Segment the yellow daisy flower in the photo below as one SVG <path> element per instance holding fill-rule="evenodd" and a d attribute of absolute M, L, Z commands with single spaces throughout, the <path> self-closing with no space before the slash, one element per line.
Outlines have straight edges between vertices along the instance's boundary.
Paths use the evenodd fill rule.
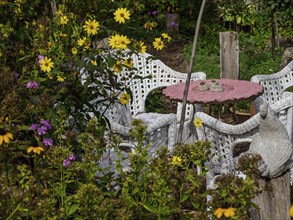
<path fill-rule="evenodd" d="M 170 162 L 174 165 L 181 165 L 182 163 L 182 159 L 181 158 L 177 156 L 173 156 L 172 158 L 172 162 Z"/>
<path fill-rule="evenodd" d="M 129 68 L 133 67 L 133 61 L 130 57 L 129 59 L 124 60 L 124 62 L 123 62 L 125 66 L 129 67 Z"/>
<path fill-rule="evenodd" d="M 3 141 L 8 144 L 10 141 L 11 140 L 13 140 L 13 135 L 9 132 L 4 129 L 0 129 L 0 145 L 2 145 Z"/>
<path fill-rule="evenodd" d="M 95 66 L 97 65 L 97 64 L 96 60 L 91 60 L 91 64 Z"/>
<path fill-rule="evenodd" d="M 42 71 L 46 72 L 50 72 L 51 71 L 51 67 L 52 69 L 54 66 L 54 64 L 51 60 L 51 58 L 44 57 L 40 62 L 40 67 Z"/>
<path fill-rule="evenodd" d="M 119 41 L 119 43 L 118 48 L 123 49 L 127 49 L 129 44 L 132 42 L 127 38 L 129 37 L 121 35 Z"/>
<path fill-rule="evenodd" d="M 86 31 L 88 35 L 93 35 L 97 34 L 97 32 L 99 29 L 100 23 L 95 20 L 89 20 L 85 22 L 85 25 L 83 25 L 84 30 Z"/>
<path fill-rule="evenodd" d="M 59 36 L 62 37 L 67 37 L 67 34 L 63 33 L 60 33 Z"/>
<path fill-rule="evenodd" d="M 60 82 L 64 82 L 66 78 L 59 75 L 57 77 L 57 81 Z"/>
<path fill-rule="evenodd" d="M 42 150 L 43 152 L 44 150 L 44 148 L 42 147 L 36 147 L 30 146 L 32 147 L 27 148 L 27 153 L 31 153 L 32 152 L 36 154 L 40 154 Z"/>
<path fill-rule="evenodd" d="M 125 21 L 130 19 L 130 12 L 125 8 L 118 8 L 114 13 L 115 18 L 114 16 L 115 21 L 121 23 L 125 23 Z"/>
<path fill-rule="evenodd" d="M 120 61 L 116 61 L 116 64 L 112 67 L 114 71 L 114 72 L 118 73 L 122 71 L 122 66 Z"/>
<path fill-rule="evenodd" d="M 201 127 L 202 127 L 203 123 L 202 125 L 202 122 L 200 118 L 196 118 L 195 120 L 194 118 L 194 126 L 198 128 Z"/>
<path fill-rule="evenodd" d="M 146 48 L 147 48 L 144 44 L 144 42 L 140 41 L 139 43 L 138 41 L 138 45 L 137 43 L 139 53 L 143 53 L 142 54 L 146 52 Z"/>
<path fill-rule="evenodd" d="M 112 49 L 117 49 L 118 43 L 118 39 L 119 41 L 120 35 L 118 34 L 111 36 L 108 41 L 109 45 Z"/>
<path fill-rule="evenodd" d="M 88 39 L 86 39 L 84 45 L 84 49 L 89 49 L 91 45 L 91 41 Z"/>
<path fill-rule="evenodd" d="M 153 47 L 157 50 L 162 50 L 164 47 L 164 43 L 161 38 L 155 38 L 155 41 L 153 43 Z"/>
<path fill-rule="evenodd" d="M 64 15 L 60 17 L 59 22 L 61 25 L 66 25 L 67 24 L 69 20 L 67 16 L 65 15 Z"/>
<path fill-rule="evenodd" d="M 47 73 L 48 80 L 49 79 L 53 80 L 51 79 L 53 79 L 53 75 L 51 73 Z"/>
<path fill-rule="evenodd" d="M 157 27 L 157 22 L 151 22 L 149 21 L 145 23 L 144 26 L 144 27 L 147 31 L 152 30 Z"/>
<path fill-rule="evenodd" d="M 165 40 L 166 38 L 167 42 L 170 42 L 172 38 L 166 33 L 162 33 L 161 35 Z"/>
<path fill-rule="evenodd" d="M 128 93 L 122 93 L 120 96 L 119 100 L 121 104 L 126 105 L 129 103 L 131 97 L 130 96 Z"/>
<path fill-rule="evenodd" d="M 231 207 L 230 207 L 224 211 L 224 216 L 227 217 L 233 217 L 235 214 L 236 209 Z"/>
<path fill-rule="evenodd" d="M 123 50 L 128 48 L 128 46 L 131 42 L 128 38 L 127 36 L 123 36 L 123 35 L 116 34 L 116 35 L 110 37 L 109 40 L 109 44 L 112 49 L 121 49 Z"/>
<path fill-rule="evenodd" d="M 47 46 L 50 47 L 54 44 L 51 42 L 47 42 Z"/>
<path fill-rule="evenodd" d="M 75 55 L 76 55 L 78 51 L 75 47 L 71 49 L 72 54 Z"/>
<path fill-rule="evenodd" d="M 78 39 L 77 43 L 79 46 L 83 46 L 85 44 L 86 38 L 85 36 L 84 38 L 82 38 Z"/>
<path fill-rule="evenodd" d="M 44 25 L 40 24 L 38 26 L 40 32 L 44 32 L 45 28 L 44 29 Z"/>

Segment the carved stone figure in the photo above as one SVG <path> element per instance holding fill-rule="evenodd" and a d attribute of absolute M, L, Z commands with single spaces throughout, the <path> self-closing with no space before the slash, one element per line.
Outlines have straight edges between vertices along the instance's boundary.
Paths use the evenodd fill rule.
<path fill-rule="evenodd" d="M 260 107 L 260 127 L 259 132 L 254 137 L 250 145 L 249 149 L 247 153 L 253 153 L 258 154 L 263 158 L 263 163 L 258 167 L 263 177 L 273 178 L 281 175 L 285 171 L 291 168 L 292 164 L 292 149 L 293 147 L 285 127 L 277 117 L 275 112 L 271 109 L 267 103 L 263 103 Z"/>

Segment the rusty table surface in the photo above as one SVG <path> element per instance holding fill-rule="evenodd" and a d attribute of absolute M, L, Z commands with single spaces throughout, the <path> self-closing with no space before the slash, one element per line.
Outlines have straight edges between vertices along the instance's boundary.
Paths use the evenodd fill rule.
<path fill-rule="evenodd" d="M 249 81 L 243 80 L 221 79 L 215 79 L 223 87 L 223 91 L 211 91 L 210 89 L 202 91 L 202 90 L 197 89 L 201 82 L 203 82 L 208 85 L 213 79 L 209 79 L 207 80 L 199 80 L 190 82 L 187 100 L 188 103 L 211 104 L 225 104 L 234 103 L 243 100 L 252 100 L 259 96 L 263 93 L 263 87 L 256 83 Z M 175 84 L 167 87 L 163 90 L 163 94 L 173 100 L 179 101 L 183 102 L 183 96 L 185 87 L 185 83 L 178 83 L 180 84 Z"/>

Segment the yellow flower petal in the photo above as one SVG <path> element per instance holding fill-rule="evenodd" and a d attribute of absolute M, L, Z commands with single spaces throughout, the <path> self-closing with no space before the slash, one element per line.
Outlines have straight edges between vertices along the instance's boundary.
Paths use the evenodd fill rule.
<path fill-rule="evenodd" d="M 214 214 L 218 220 L 219 219 L 222 217 L 223 213 L 225 210 L 226 209 L 219 208 L 214 212 Z"/>
<path fill-rule="evenodd" d="M 45 150 L 41 147 L 36 147 L 37 150 L 36 151 L 37 155 L 38 154 L 42 153 L 40 152 L 43 151 Z"/>
<path fill-rule="evenodd" d="M 11 139 L 13 139 L 13 134 L 12 134 L 9 132 L 7 132 L 6 135 Z"/>
<path fill-rule="evenodd" d="M 31 153 L 29 152 L 33 151 L 34 147 L 30 147 L 28 148 L 27 149 L 27 153 Z"/>
<path fill-rule="evenodd" d="M 0 135 L 0 145 L 2 145 L 3 141 L 3 137 L 4 136 Z"/>
<path fill-rule="evenodd" d="M 289 213 L 291 218 L 292 216 L 293 218 L 293 205 L 291 205 Z"/>
<path fill-rule="evenodd" d="M 3 139 L 5 143 L 9 143 L 10 142 L 9 137 L 5 134 L 3 137 Z"/>
<path fill-rule="evenodd" d="M 165 46 L 164 43 L 161 38 L 155 38 L 155 41 L 153 43 L 153 47 L 157 50 L 162 50 L 164 47 Z"/>
<path fill-rule="evenodd" d="M 224 211 L 224 216 L 227 217 L 233 217 L 235 214 L 236 209 L 231 207 L 227 209 Z"/>

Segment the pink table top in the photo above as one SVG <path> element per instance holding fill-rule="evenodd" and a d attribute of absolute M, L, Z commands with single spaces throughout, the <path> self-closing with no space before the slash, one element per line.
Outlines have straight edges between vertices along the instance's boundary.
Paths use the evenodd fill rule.
<path fill-rule="evenodd" d="M 252 82 L 243 80 L 221 79 L 216 79 L 217 82 L 222 85 L 223 91 L 217 91 L 206 90 L 202 91 L 198 89 L 199 84 L 203 81 L 207 84 L 212 80 L 198 80 L 190 82 L 187 100 L 188 103 L 214 104 L 231 103 L 243 100 L 252 100 L 263 93 L 263 87 L 257 83 Z M 163 90 L 163 94 L 172 99 L 179 101 L 183 101 L 183 96 L 185 87 L 185 83 L 181 83 L 169 86 Z"/>

